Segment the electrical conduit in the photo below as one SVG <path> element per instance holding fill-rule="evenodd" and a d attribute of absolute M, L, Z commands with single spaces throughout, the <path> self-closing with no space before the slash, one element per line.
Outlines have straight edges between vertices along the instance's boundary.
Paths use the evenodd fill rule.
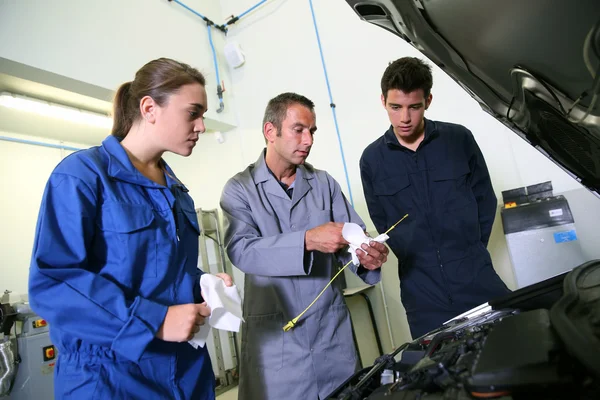
<path fill-rule="evenodd" d="M 312 0 L 309 0 L 310 7 L 317 40 L 324 74 L 327 86 L 328 93 L 336 131 L 343 165 L 345 174 L 346 181 L 348 189 L 349 199 L 352 206 L 354 206 L 352 191 L 350 183 L 349 178 L 341 137 L 338 124 L 335 105 L 332 94 L 327 71 L 324 57 L 318 28 Z"/>
<path fill-rule="evenodd" d="M 323 70 L 327 86 L 328 93 L 336 131 L 345 174 L 346 181 L 348 189 L 349 199 L 352 206 L 354 206 L 352 193 L 347 166 L 337 119 L 335 102 L 334 104 L 324 57 L 317 23 L 312 0 L 309 0 L 312 18 L 319 49 Z M 394 347 L 394 343 L 385 292 L 385 291 L 381 282 L 379 284 L 382 296 L 383 303 L 391 345 Z"/>
<path fill-rule="evenodd" d="M 215 24 L 210 19 L 194 10 L 182 2 L 178 0 L 169 0 L 173 1 L 192 13 L 205 21 L 207 25 L 208 36 L 213 58 L 214 67 L 215 67 L 217 87 L 217 95 L 219 99 L 219 109 L 216 110 L 218 114 L 224 110 L 223 93 L 223 89 L 220 77 L 218 66 L 217 56 L 212 37 L 211 26 Z"/>

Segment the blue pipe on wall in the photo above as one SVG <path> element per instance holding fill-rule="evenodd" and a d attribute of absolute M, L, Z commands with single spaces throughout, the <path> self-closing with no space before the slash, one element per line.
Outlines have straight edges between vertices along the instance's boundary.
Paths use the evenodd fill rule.
<path fill-rule="evenodd" d="M 0 140 L 19 143 L 39 146 L 60 149 L 75 151 L 83 150 L 82 149 L 69 146 L 62 145 L 58 145 L 54 144 L 22 139 L 9 137 L 5 136 L 0 136 Z"/>
<path fill-rule="evenodd" d="M 210 45 L 212 52 L 213 57 L 213 61 L 216 73 L 217 91 L 217 95 L 219 99 L 219 108 L 216 110 L 218 114 L 224 110 L 223 93 L 218 66 L 217 56 L 213 41 L 212 36 L 211 26 L 215 23 L 209 19 L 205 16 L 199 13 L 179 0 L 171 0 L 183 7 L 187 10 L 191 12 L 205 21 L 207 25 L 208 36 Z M 226 28 L 214 25 L 218 28 L 224 29 Z"/>
<path fill-rule="evenodd" d="M 261 1 L 247 10 L 240 14 L 237 18 L 238 20 L 258 7 L 267 1 L 268 0 L 263 0 Z"/>
<path fill-rule="evenodd" d="M 208 18 L 197 12 L 180 1 L 178 0 L 171 0 L 185 8 L 192 13 L 206 21 L 208 21 Z"/>
<path fill-rule="evenodd" d="M 218 67 L 218 61 L 216 57 L 216 53 L 212 37 L 212 32 L 211 27 L 209 24 L 207 27 L 209 41 L 211 49 L 213 53 L 213 63 L 216 71 L 216 75 L 217 83 L 220 84 L 220 75 Z"/>
<path fill-rule="evenodd" d="M 315 14 L 312 0 L 309 0 L 310 7 L 314 26 L 324 74 L 327 86 L 328 93 L 330 101 L 330 105 L 332 112 L 336 131 L 345 174 L 346 181 L 348 189 L 349 199 L 352 206 L 354 206 L 352 191 L 349 178 L 341 137 L 338 124 L 335 105 L 332 94 L 327 71 L 321 43 Z"/>
<path fill-rule="evenodd" d="M 219 72 L 217 56 L 212 37 L 211 25 L 207 23 L 207 28 L 209 41 L 213 56 L 213 60 L 214 66 L 216 72 L 217 88 L 217 94 L 220 102 L 219 107 L 216 111 L 218 113 L 222 112 L 224 108 L 223 97 L 223 90 L 221 84 L 220 76 Z"/>

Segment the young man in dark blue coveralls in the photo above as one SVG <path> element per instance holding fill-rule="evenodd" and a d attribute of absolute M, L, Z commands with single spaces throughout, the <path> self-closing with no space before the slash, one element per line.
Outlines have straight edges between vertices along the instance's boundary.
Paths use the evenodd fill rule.
<path fill-rule="evenodd" d="M 381 100 L 392 124 L 384 134 L 365 149 L 360 161 L 362 183 L 370 215 L 378 231 L 383 232 L 408 212 L 409 217 L 392 232 L 388 244 L 398 259 L 401 294 L 413 338 L 419 337 L 457 315 L 494 298 L 507 294 L 509 290 L 494 270 L 487 246 L 496 212 L 497 202 L 483 156 L 471 132 L 461 125 L 424 119 L 424 113 L 431 103 L 432 74 L 430 66 L 416 58 L 406 57 L 397 60 L 387 67 L 381 81 Z"/>

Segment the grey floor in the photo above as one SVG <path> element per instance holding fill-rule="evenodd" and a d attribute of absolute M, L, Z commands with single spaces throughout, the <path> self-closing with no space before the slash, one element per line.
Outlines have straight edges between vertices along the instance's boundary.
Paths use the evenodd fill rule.
<path fill-rule="evenodd" d="M 236 387 L 232 389 L 231 389 L 224 393 L 218 396 L 217 395 L 217 400 L 237 400 L 238 394 L 238 388 Z"/>

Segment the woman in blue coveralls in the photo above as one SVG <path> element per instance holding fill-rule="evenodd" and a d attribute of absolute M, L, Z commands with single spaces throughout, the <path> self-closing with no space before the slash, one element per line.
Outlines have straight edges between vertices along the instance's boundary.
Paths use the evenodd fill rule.
<path fill-rule="evenodd" d="M 30 271 L 29 296 L 32 308 L 49 322 L 51 339 L 59 354 L 55 370 L 55 394 L 57 399 L 214 399 L 215 380 L 206 347 L 195 350 L 188 342 L 211 312 L 200 296 L 199 279 L 201 272 L 197 267 L 199 227 L 194 205 L 188 191 L 161 157 L 166 150 L 186 157 L 191 154 L 200 134 L 205 131 L 203 116 L 207 108 L 205 80 L 201 73 L 188 65 L 162 58 L 149 62 L 137 72 L 134 80 L 120 86 L 115 98 L 113 131 L 100 146 L 77 152 L 64 159 L 51 174 L 41 204 Z M 222 277 L 230 287 L 231 279 L 223 273 Z"/>

